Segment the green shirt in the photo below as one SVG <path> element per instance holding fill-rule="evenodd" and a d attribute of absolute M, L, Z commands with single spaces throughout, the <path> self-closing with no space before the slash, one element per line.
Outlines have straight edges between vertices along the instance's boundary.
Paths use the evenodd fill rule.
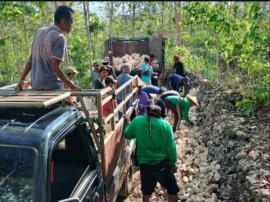
<path fill-rule="evenodd" d="M 148 128 L 148 115 L 142 115 L 135 118 L 128 124 L 126 126 L 124 130 L 124 134 L 125 138 L 130 139 L 136 138 L 137 152 L 137 159 L 140 165 L 148 162 L 162 160 L 166 158 L 169 159 L 170 164 L 174 165 L 176 163 L 177 157 L 175 140 L 173 132 L 172 127 L 167 121 L 162 119 L 163 118 L 158 118 L 150 116 L 151 130 L 150 135 Z"/>
<path fill-rule="evenodd" d="M 183 98 L 179 96 L 169 96 L 164 99 L 166 99 L 172 102 L 173 104 L 181 106 L 180 107 L 182 112 L 182 116 L 185 121 L 189 122 L 190 120 L 189 121 L 189 116 L 188 114 L 191 106 L 189 101 L 187 97 Z"/>

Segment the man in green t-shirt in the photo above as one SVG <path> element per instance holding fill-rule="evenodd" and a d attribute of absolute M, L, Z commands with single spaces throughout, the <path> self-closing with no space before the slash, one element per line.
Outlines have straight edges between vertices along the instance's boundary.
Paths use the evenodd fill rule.
<path fill-rule="evenodd" d="M 188 114 L 191 107 L 194 106 L 199 106 L 199 105 L 195 97 L 188 95 L 187 96 L 183 98 L 179 96 L 167 96 L 164 100 L 167 109 L 169 109 L 174 115 L 174 120 L 173 131 L 175 132 L 179 125 L 180 120 L 183 118 L 190 126 L 194 125 L 193 122 L 190 121 L 189 116 Z"/>
<path fill-rule="evenodd" d="M 138 116 L 129 123 L 129 121 L 125 116 L 126 125 L 124 130 L 124 134 L 125 138 L 130 139 L 136 138 L 136 142 L 137 158 L 140 169 L 141 179 L 141 187 L 143 194 L 143 201 L 145 202 L 150 201 L 151 196 L 156 186 L 158 181 L 163 187 L 167 189 L 168 195 L 168 200 L 172 202 L 177 201 L 177 194 L 179 190 L 174 174 L 174 170 L 176 170 L 175 164 L 177 159 L 176 145 L 174 136 L 172 128 L 170 124 L 165 120 L 161 118 L 161 110 L 159 106 L 155 105 L 147 108 L 147 114 Z"/>

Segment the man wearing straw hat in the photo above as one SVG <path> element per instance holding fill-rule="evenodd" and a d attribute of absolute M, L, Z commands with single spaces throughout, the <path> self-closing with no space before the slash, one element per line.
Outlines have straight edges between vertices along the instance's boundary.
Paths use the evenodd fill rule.
<path fill-rule="evenodd" d="M 168 109 L 174 114 L 174 120 L 173 131 L 175 132 L 179 125 L 179 121 L 183 118 L 188 124 L 190 126 L 194 125 L 193 122 L 190 121 L 189 116 L 189 111 L 192 106 L 196 106 L 199 107 L 196 97 L 189 95 L 187 95 L 187 96 L 183 98 L 179 96 L 169 96 L 164 99 L 165 104 Z"/>

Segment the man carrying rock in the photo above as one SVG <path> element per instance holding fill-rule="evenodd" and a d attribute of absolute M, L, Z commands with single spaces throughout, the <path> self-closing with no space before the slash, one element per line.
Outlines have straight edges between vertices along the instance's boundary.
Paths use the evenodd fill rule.
<path fill-rule="evenodd" d="M 176 202 L 178 198 L 177 194 L 179 190 L 174 174 L 176 170 L 175 164 L 177 158 L 176 145 L 174 136 L 171 125 L 165 120 L 161 118 L 161 110 L 159 106 L 153 105 L 147 109 L 147 114 L 138 116 L 129 123 L 128 117 L 124 116 L 126 124 L 124 131 L 124 135 L 126 139 L 131 139 L 135 138 L 136 140 L 137 158 L 140 169 L 141 179 L 141 189 L 143 193 L 143 202 L 147 202 L 149 201 L 158 181 L 167 191 L 169 202 Z"/>
<path fill-rule="evenodd" d="M 177 74 L 171 74 L 167 79 L 167 83 L 169 87 L 170 90 L 174 90 L 178 92 L 179 92 L 181 87 L 183 86 L 184 88 L 184 95 L 188 94 L 187 93 L 187 78 Z"/>

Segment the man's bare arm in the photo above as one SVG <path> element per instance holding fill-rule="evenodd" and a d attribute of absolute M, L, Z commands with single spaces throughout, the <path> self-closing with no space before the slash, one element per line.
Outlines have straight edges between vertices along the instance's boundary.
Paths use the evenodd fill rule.
<path fill-rule="evenodd" d="M 64 74 L 60 67 L 61 61 L 57 59 L 53 58 L 51 58 L 51 67 L 53 71 L 62 82 L 72 90 L 76 91 L 80 91 L 81 89 L 81 88 L 73 84 Z"/>
<path fill-rule="evenodd" d="M 26 77 L 30 71 L 32 66 L 32 53 L 29 57 L 24 69 L 19 82 L 18 83 L 16 88 L 20 90 L 24 89 L 23 88 L 23 84 Z"/>

